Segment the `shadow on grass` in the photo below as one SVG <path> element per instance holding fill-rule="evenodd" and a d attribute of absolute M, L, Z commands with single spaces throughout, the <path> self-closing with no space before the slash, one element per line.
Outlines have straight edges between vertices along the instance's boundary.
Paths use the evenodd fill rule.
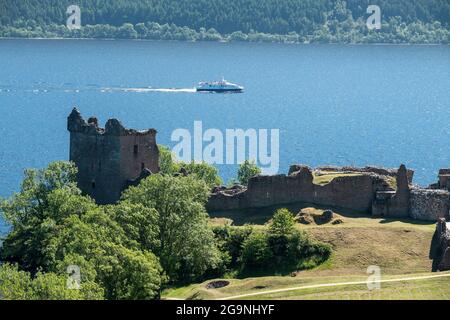
<path fill-rule="evenodd" d="M 432 225 L 436 223 L 435 221 L 418 220 L 410 218 L 384 218 L 379 222 L 382 224 L 387 224 L 395 222 L 401 222 L 416 225 Z"/>
<path fill-rule="evenodd" d="M 298 202 L 294 203 L 284 204 L 258 208 L 253 208 L 238 210 L 221 211 L 211 212 L 209 214 L 211 218 L 225 218 L 232 219 L 234 225 L 239 226 L 247 224 L 253 224 L 262 225 L 266 223 L 271 219 L 273 215 L 278 209 L 285 208 L 292 212 L 293 214 L 297 214 L 302 209 L 309 207 L 311 207 L 322 210 L 330 210 L 344 217 L 351 218 L 369 218 L 372 216 L 367 213 L 362 213 L 358 211 L 339 208 L 338 207 L 318 205 L 305 202 Z"/>
<path fill-rule="evenodd" d="M 301 271 L 310 270 L 317 268 L 328 262 L 332 255 L 328 255 L 322 258 L 315 256 L 307 257 L 296 263 L 292 263 L 286 266 L 269 266 L 263 270 L 254 268 L 235 270 L 235 279 L 243 279 L 251 277 L 283 276 L 295 276 L 297 272 Z"/>
<path fill-rule="evenodd" d="M 296 271 L 295 268 L 286 268 L 283 270 L 242 270 L 237 272 L 235 276 L 236 279 L 241 279 L 258 277 L 279 276 L 285 276 L 292 275 Z"/>
<path fill-rule="evenodd" d="M 258 208 L 253 208 L 238 210 L 218 211 L 209 213 L 211 218 L 227 218 L 233 220 L 233 225 L 240 226 L 247 224 L 263 225 L 269 221 L 277 210 L 281 208 L 286 208 L 294 214 L 296 214 L 302 209 L 309 207 L 311 207 L 322 210 L 330 210 L 346 218 L 358 219 L 359 218 L 372 218 L 372 215 L 366 212 L 359 211 L 340 208 L 339 207 L 319 205 L 303 202 L 296 202 L 298 203 L 283 204 Z M 397 222 L 401 222 L 416 225 L 431 225 L 436 223 L 433 221 L 418 220 L 410 218 L 381 218 L 379 224 L 387 224 Z"/>

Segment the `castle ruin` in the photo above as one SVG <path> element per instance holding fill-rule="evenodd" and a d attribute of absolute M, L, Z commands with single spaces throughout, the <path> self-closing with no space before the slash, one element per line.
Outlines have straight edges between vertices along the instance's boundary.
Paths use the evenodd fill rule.
<path fill-rule="evenodd" d="M 436 271 L 445 271 L 450 270 L 450 223 L 443 218 L 439 218 L 437 223 L 435 236 L 437 241 L 437 251 L 435 256 L 436 260 L 435 259 L 436 264 L 435 267 Z"/>
<path fill-rule="evenodd" d="M 207 204 L 208 211 L 213 212 L 217 211 L 238 210 L 276 206 L 298 203 L 305 203 L 346 209 L 368 214 L 374 217 L 399 218 L 411 218 L 421 220 L 436 221 L 440 218 L 448 219 L 450 207 L 450 191 L 445 187 L 439 189 L 439 185 L 423 188 L 413 185 L 412 181 L 414 172 L 402 165 L 397 169 L 389 169 L 374 167 L 357 168 L 353 167 L 321 167 L 313 169 L 304 165 L 292 165 L 287 175 L 282 174 L 271 176 L 259 175 L 251 178 L 247 186 L 237 186 L 230 188 L 219 187 L 215 188 Z M 325 183 L 316 183 L 315 178 L 330 174 L 333 178 Z"/>
<path fill-rule="evenodd" d="M 268 176 L 258 175 L 251 178 L 247 186 L 236 186 L 231 188 L 215 187 L 206 205 L 208 212 L 259 208 L 305 202 L 306 203 L 347 209 L 369 214 L 375 217 L 409 218 L 436 221 L 440 218 L 448 219 L 450 207 L 450 169 L 440 169 L 438 182 L 426 188 L 419 187 L 412 184 L 414 172 L 401 165 L 398 170 L 375 167 L 356 168 L 327 166 L 314 169 L 304 165 L 292 165 L 287 175 L 283 174 Z M 138 184 L 141 179 L 149 174 L 159 172 L 159 153 L 156 141 L 156 130 L 137 131 L 132 129 L 125 129 L 117 119 L 109 119 L 104 128 L 99 128 L 97 118 L 91 118 L 86 122 L 75 107 L 68 118 L 68 129 L 70 133 L 70 159 L 78 166 L 78 184 L 81 190 L 92 197 L 100 204 L 113 203 L 120 199 L 121 193 L 127 186 Z M 317 183 L 316 178 L 328 175 L 332 176 L 330 180 Z"/>
<path fill-rule="evenodd" d="M 94 199 L 99 204 L 111 204 L 119 200 L 123 190 L 130 185 L 137 184 L 140 179 L 152 173 L 159 172 L 159 151 L 156 142 L 156 129 L 151 129 L 140 131 L 124 128 L 118 120 L 112 118 L 106 122 L 105 128 L 99 128 L 97 119 L 92 117 L 85 121 L 78 110 L 74 108 L 68 118 L 67 128 L 70 133 L 70 160 L 74 162 L 78 169 L 77 183 L 80 189 Z"/>
<path fill-rule="evenodd" d="M 438 221 L 436 232 L 438 243 L 436 261 L 436 270 L 450 270 L 450 226 L 448 222 L 450 206 L 450 169 L 440 169 L 438 182 L 426 188 L 419 187 L 412 184 L 414 172 L 402 165 L 397 169 L 388 169 L 376 167 L 366 167 L 362 168 L 325 166 L 313 169 L 304 165 L 292 165 L 287 175 L 283 174 L 269 176 L 259 175 L 250 178 L 248 186 L 215 187 L 206 205 L 207 212 L 249 209 L 303 203 L 353 210 L 362 213 L 370 214 L 375 217 L 410 218 L 421 220 Z M 104 128 L 99 128 L 97 119 L 92 117 L 85 121 L 78 110 L 74 108 L 68 118 L 67 128 L 70 133 L 70 160 L 74 162 L 78 169 L 77 183 L 80 189 L 101 204 L 109 204 L 117 202 L 120 198 L 122 191 L 131 185 L 136 185 L 148 175 L 159 172 L 159 151 L 156 142 L 156 130 L 152 129 L 141 131 L 124 128 L 117 119 L 109 119 Z"/>
<path fill-rule="evenodd" d="M 292 165 L 287 175 L 264 176 L 260 175 L 251 178 L 247 187 L 230 189 L 222 188 L 215 189 L 209 200 L 207 207 L 210 211 L 233 210 L 271 206 L 302 202 L 325 206 L 338 207 L 365 213 L 371 213 L 376 216 L 384 216 L 393 215 L 406 217 L 409 213 L 409 189 L 408 176 L 412 179 L 413 172 L 401 166 L 399 170 L 388 170 L 380 168 L 364 168 L 326 167 L 313 169 L 304 165 Z M 314 181 L 315 177 L 324 175 L 332 173 L 335 177 L 325 183 L 318 183 Z M 394 179 L 396 182 L 397 188 L 391 184 Z M 391 177 L 390 181 L 387 176 Z"/>

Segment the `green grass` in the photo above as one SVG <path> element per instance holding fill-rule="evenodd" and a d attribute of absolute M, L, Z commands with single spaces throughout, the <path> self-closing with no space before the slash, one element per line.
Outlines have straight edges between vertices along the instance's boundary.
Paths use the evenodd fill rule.
<path fill-rule="evenodd" d="M 312 270 L 299 272 L 299 274 L 313 274 L 318 276 L 337 275 L 356 275 L 365 274 L 368 265 L 377 265 L 382 267 L 387 274 L 405 274 L 431 271 L 432 263 L 430 257 L 431 244 L 435 228 L 435 223 L 408 219 L 399 220 L 379 218 L 373 218 L 367 215 L 333 209 L 335 217 L 344 220 L 342 224 L 334 225 L 330 223 L 319 225 L 313 224 L 309 225 L 295 224 L 298 229 L 306 231 L 313 239 L 330 244 L 333 249 L 332 256 L 327 262 Z M 256 212 L 251 214 L 234 212 L 230 218 L 239 220 L 240 224 L 255 223 L 257 216 L 261 219 L 254 227 L 263 228 L 262 224 L 269 220 L 271 216 L 267 214 L 260 217 Z"/>
<path fill-rule="evenodd" d="M 313 173 L 313 183 L 319 185 L 325 185 L 329 183 L 334 179 L 338 177 L 343 177 L 360 176 L 364 174 L 365 173 L 351 172 L 345 172 L 325 171 L 321 171 L 320 173 L 314 172 Z M 391 188 L 395 190 L 396 190 L 397 186 L 395 177 L 387 176 L 383 176 L 386 181 Z"/>
<path fill-rule="evenodd" d="M 443 278 L 439 278 L 399 282 L 383 283 L 380 284 L 380 289 L 369 290 L 365 284 L 357 285 L 350 285 L 327 288 L 317 288 L 260 295 L 249 297 L 245 297 L 242 299 L 262 299 L 305 300 L 426 300 L 430 299 L 437 300 L 450 300 L 450 276 Z"/>
<path fill-rule="evenodd" d="M 191 285 L 187 287 L 167 290 L 163 293 L 163 298 L 168 299 L 223 299 L 247 294 L 251 296 L 237 297 L 236 299 L 299 299 L 358 300 L 409 299 L 450 299 L 450 277 L 445 277 L 380 283 L 380 289 L 369 290 L 365 283 L 367 276 L 340 276 L 318 277 L 272 277 L 250 278 L 242 280 L 232 280 L 229 286 L 218 289 L 206 289 L 207 281 L 200 284 Z M 433 275 L 437 273 L 422 273 L 404 276 L 382 276 L 382 280 Z M 328 284 L 338 284 L 348 282 L 365 282 L 360 284 L 351 284 L 314 288 L 297 288 L 299 287 Z M 289 291 L 266 293 L 270 290 L 290 289 Z"/>
<path fill-rule="evenodd" d="M 389 176 L 385 176 L 386 180 L 391 188 L 395 190 L 397 189 L 397 182 L 395 177 Z"/>
<path fill-rule="evenodd" d="M 335 178 L 340 177 L 360 176 L 363 174 L 359 173 L 346 173 L 340 172 L 324 171 L 319 174 L 313 173 L 313 183 L 319 185 L 325 185 L 329 183 Z"/>
<path fill-rule="evenodd" d="M 435 223 L 406 219 L 400 220 L 377 218 L 355 212 L 333 209 L 335 217 L 343 220 L 342 224 L 305 225 L 297 224 L 297 228 L 305 231 L 314 239 L 328 243 L 333 247 L 333 253 L 330 259 L 314 269 L 299 271 L 292 276 L 273 275 L 268 277 L 255 277 L 243 279 L 229 279 L 232 283 L 225 288 L 208 290 L 204 287 L 209 281 L 180 288 L 165 289 L 163 297 L 171 298 L 208 299 L 222 298 L 245 293 L 321 283 L 356 281 L 367 278 L 366 270 L 369 265 L 380 266 L 383 279 L 409 276 L 419 274 L 430 274 L 432 263 L 430 256 L 430 248 L 435 228 Z M 439 279 L 420 280 L 404 283 L 383 283 L 380 291 L 369 291 L 362 285 L 345 286 L 341 287 L 309 289 L 250 297 L 254 299 L 446 299 L 450 298 L 450 278 L 437 278 Z M 239 221 L 240 225 L 251 222 L 258 228 L 263 228 L 263 224 L 271 218 L 272 209 L 267 211 L 235 212 L 221 217 Z M 225 219 L 213 219 L 212 224 L 231 223 Z M 313 207 L 305 203 L 302 207 Z M 329 208 L 316 208 L 318 211 Z"/>
<path fill-rule="evenodd" d="M 431 244 L 435 227 L 434 223 L 427 223 L 409 220 L 396 221 L 394 220 L 378 219 L 362 216 L 354 216 L 335 214 L 345 222 L 338 225 L 327 224 L 323 225 L 297 225 L 298 229 L 305 230 L 314 239 L 331 244 L 333 248 L 333 255 L 326 265 L 322 265 L 314 271 L 317 275 L 326 274 L 348 274 L 355 275 L 365 273 L 367 266 L 372 265 L 379 265 L 385 274 L 405 274 L 431 271 L 432 261 L 429 257 Z"/>

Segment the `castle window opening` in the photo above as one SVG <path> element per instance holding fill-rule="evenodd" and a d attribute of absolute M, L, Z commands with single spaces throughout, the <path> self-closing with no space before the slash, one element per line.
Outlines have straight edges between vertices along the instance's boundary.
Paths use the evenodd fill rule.
<path fill-rule="evenodd" d="M 138 145 L 134 145 L 134 154 L 137 155 L 138 153 Z"/>
<path fill-rule="evenodd" d="M 141 164 L 141 171 L 145 168 L 145 164 L 143 161 Z"/>
<path fill-rule="evenodd" d="M 92 189 L 95 189 L 96 188 L 96 184 L 94 180 L 93 179 L 92 183 L 91 187 L 92 185 Z"/>

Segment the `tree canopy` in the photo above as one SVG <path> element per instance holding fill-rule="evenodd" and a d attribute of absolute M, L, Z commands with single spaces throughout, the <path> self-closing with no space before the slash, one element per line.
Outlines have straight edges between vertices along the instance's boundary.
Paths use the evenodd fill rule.
<path fill-rule="evenodd" d="M 6 298 L 55 299 L 105 298 L 110 299 L 153 299 L 159 297 L 161 287 L 164 283 L 193 280 L 201 277 L 207 270 L 216 268 L 220 261 L 220 257 L 213 234 L 207 223 L 208 216 L 204 208 L 210 189 L 199 175 L 193 174 L 187 176 L 153 175 L 142 181 L 139 186 L 128 188 L 119 204 L 100 206 L 87 196 L 82 195 L 75 182 L 77 170 L 73 163 L 56 162 L 41 170 L 27 170 L 20 191 L 8 199 L 0 201 L 0 212 L 12 227 L 0 249 L 0 261 L 6 264 L 0 268 L 0 295 Z M 68 267 L 74 265 L 79 267 L 83 291 L 76 293 L 66 289 L 65 283 Z"/>
<path fill-rule="evenodd" d="M 133 205 L 143 205 L 156 213 L 158 230 L 156 239 L 153 244 L 146 248 L 157 254 L 160 258 L 161 264 L 171 279 L 182 280 L 193 280 L 200 276 L 207 270 L 216 267 L 219 262 L 219 253 L 215 245 L 214 236 L 207 224 L 208 215 L 205 210 L 204 206 L 209 196 L 209 189 L 205 182 L 194 175 L 173 177 L 171 176 L 153 175 L 141 182 L 139 186 L 130 188 L 124 192 L 122 203 L 129 203 Z"/>
<path fill-rule="evenodd" d="M 350 13 L 354 19 L 366 16 L 366 10 L 369 4 L 378 5 L 382 8 L 383 17 L 387 19 L 391 17 L 400 16 L 407 23 L 419 20 L 423 22 L 439 21 L 444 25 L 450 24 L 450 3 L 446 0 L 293 0 L 195 0 L 81 0 L 76 3 L 81 7 L 83 25 L 105 24 L 115 26 L 121 26 L 125 23 L 137 24 L 150 21 L 162 24 L 168 23 L 191 28 L 197 30 L 201 28 L 213 28 L 221 33 L 231 33 L 238 30 L 248 33 L 252 30 L 260 32 L 286 34 L 291 31 L 301 33 L 305 30 L 313 28 L 317 24 L 324 24 L 328 13 L 336 8 L 342 9 L 334 15 L 339 20 L 345 20 Z M 65 24 L 67 19 L 66 8 L 74 2 L 70 0 L 5 0 L 0 3 L 0 23 L 6 25 L 18 20 L 33 20 L 40 24 Z M 345 8 L 349 10 L 348 14 Z"/>
<path fill-rule="evenodd" d="M 328 258 L 331 249 L 323 245 L 312 243 L 305 235 L 296 231 L 292 214 L 285 209 L 277 212 L 266 231 L 235 227 L 220 230 L 211 228 L 205 204 L 210 194 L 211 187 L 208 183 L 214 176 L 205 163 L 191 168 L 192 172 L 184 174 L 152 174 L 137 185 L 125 190 L 120 201 L 113 205 L 98 205 L 78 189 L 75 180 L 78 171 L 73 163 L 59 161 L 39 170 L 27 170 L 20 191 L 8 199 L 0 201 L 0 213 L 9 223 L 11 227 L 0 249 L 0 299 L 158 299 L 163 286 L 203 280 L 209 276 L 221 276 L 232 270 L 245 270 L 251 272 L 264 268 L 269 272 L 285 268 L 291 269 L 316 266 Z M 71 278 L 75 270 L 79 270 L 76 279 Z M 69 286 L 69 280 L 78 285 L 74 288 Z"/>
<path fill-rule="evenodd" d="M 66 288 L 58 285 L 61 278 L 67 279 L 67 268 L 71 265 L 78 265 L 82 271 L 80 276 L 83 283 L 96 288 L 95 292 L 103 291 L 106 299 L 149 299 L 157 297 L 163 278 L 159 259 L 150 251 L 142 250 L 138 242 L 131 238 L 108 211 L 112 208 L 97 206 L 92 199 L 82 195 L 75 183 L 76 169 L 72 163 L 56 162 L 41 170 L 27 170 L 20 192 L 0 203 L 0 211 L 11 225 L 11 230 L 4 240 L 0 253 L 0 257 L 4 262 L 15 264 L 35 278 L 33 283 L 39 279 L 51 281 L 50 289 Z M 18 273 L 17 277 L 22 277 L 22 273 Z M 149 213 L 144 210 L 142 214 Z"/>
<path fill-rule="evenodd" d="M 449 43 L 450 31 L 450 4 L 448 0 L 244 0 L 196 0 L 80 0 L 82 30 L 68 30 L 65 26 L 67 18 L 66 9 L 73 2 L 68 0 L 5 0 L 0 3 L 0 37 L 54 37 L 77 38 L 101 38 L 179 40 L 294 42 L 370 43 L 375 42 L 400 43 Z M 369 5 L 380 5 L 382 17 L 382 30 L 367 30 L 366 21 L 369 15 L 366 11 Z"/>
<path fill-rule="evenodd" d="M 261 173 L 261 169 L 256 165 L 254 161 L 245 160 L 240 166 L 239 165 L 237 180 L 243 185 L 247 185 L 250 178 Z"/>

